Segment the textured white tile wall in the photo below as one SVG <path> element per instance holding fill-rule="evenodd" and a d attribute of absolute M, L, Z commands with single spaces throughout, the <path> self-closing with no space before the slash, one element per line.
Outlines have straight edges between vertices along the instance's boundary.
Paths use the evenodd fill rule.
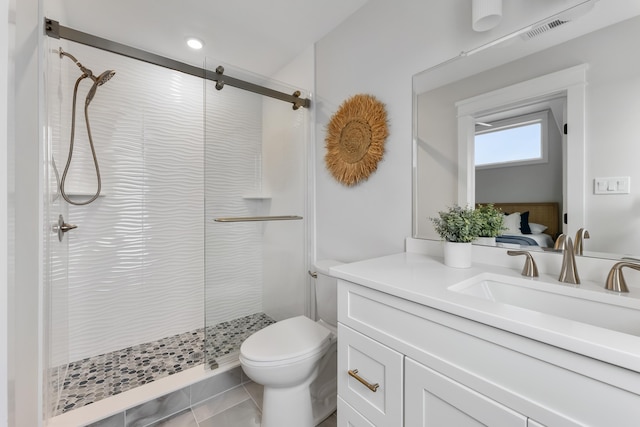
<path fill-rule="evenodd" d="M 68 360 L 75 360 L 201 327 L 203 323 L 202 289 L 204 280 L 202 250 L 204 243 L 203 216 L 203 83 L 200 79 L 101 51 L 70 43 L 66 49 L 97 75 L 108 69 L 116 69 L 116 76 L 99 88 L 89 108 L 90 123 L 102 178 L 102 197 L 87 206 L 68 206 L 67 221 L 79 227 L 68 234 L 62 246 L 68 244 L 68 287 L 66 291 L 66 314 L 68 329 Z M 96 185 L 83 112 L 85 95 L 93 83 L 86 79 L 80 85 L 76 118 L 75 151 L 67 179 L 67 193 L 81 194 L 76 199 L 85 199 L 95 192 Z M 50 61 L 61 61 L 63 81 L 59 91 L 61 110 L 61 139 L 54 142 L 57 168 L 61 176 L 66 161 L 70 130 L 71 98 L 75 81 L 81 72 L 70 60 L 53 55 Z M 53 348 L 62 354 L 63 342 L 52 342 Z M 53 310 L 57 317 L 64 317 L 55 309 L 65 309 L 63 300 Z"/>

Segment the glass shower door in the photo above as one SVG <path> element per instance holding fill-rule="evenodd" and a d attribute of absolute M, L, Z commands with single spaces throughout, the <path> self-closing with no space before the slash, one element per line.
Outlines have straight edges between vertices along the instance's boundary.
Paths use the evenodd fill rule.
<path fill-rule="evenodd" d="M 209 368 L 236 360 L 242 341 L 252 333 L 278 320 L 304 313 L 308 295 L 306 233 L 307 156 L 309 140 L 309 110 L 304 108 L 293 110 L 291 104 L 229 86 L 217 91 L 215 82 L 207 81 L 205 91 L 205 355 Z M 299 90 L 226 67 L 225 73 L 287 93 Z"/>
<path fill-rule="evenodd" d="M 44 299 L 47 303 L 44 308 L 45 323 L 48 332 L 44 334 L 45 339 L 44 348 L 48 350 L 45 354 L 45 377 L 50 392 L 44 393 L 45 417 L 50 417 L 58 403 L 58 397 L 62 390 L 68 361 L 68 327 L 67 322 L 68 300 L 68 263 L 69 251 L 67 234 L 62 231 L 61 227 L 68 219 L 68 209 L 59 192 L 61 165 L 55 161 L 61 162 L 63 158 L 62 145 L 55 142 L 62 140 L 65 131 L 62 123 L 69 123 L 69 108 L 63 108 L 63 100 L 57 94 L 65 85 L 64 72 L 59 63 L 54 61 L 47 61 L 45 101 L 48 113 L 44 149 L 46 184 L 43 189 L 44 207 L 43 211 L 45 228 L 44 239 L 44 263 L 43 267 Z M 59 48 L 47 40 L 48 51 Z"/>

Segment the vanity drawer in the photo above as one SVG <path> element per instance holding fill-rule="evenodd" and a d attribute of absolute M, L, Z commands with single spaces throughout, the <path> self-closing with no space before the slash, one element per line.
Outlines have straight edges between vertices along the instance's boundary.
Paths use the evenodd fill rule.
<path fill-rule="evenodd" d="M 396 427 L 402 425 L 403 413 L 402 407 L 403 389 L 403 355 L 342 324 L 338 324 L 338 395 L 373 424 L 378 427 L 391 426 Z"/>
<path fill-rule="evenodd" d="M 337 427 L 376 427 L 348 404 L 342 398 L 338 397 L 337 402 Z"/>

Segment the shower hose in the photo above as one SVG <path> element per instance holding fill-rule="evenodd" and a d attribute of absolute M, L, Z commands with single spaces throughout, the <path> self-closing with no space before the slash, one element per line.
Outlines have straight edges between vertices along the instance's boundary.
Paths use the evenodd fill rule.
<path fill-rule="evenodd" d="M 112 74 L 102 80 L 103 75 L 100 76 L 101 80 L 96 79 L 91 71 L 82 66 L 73 55 L 65 52 L 60 47 L 59 52 L 60 56 L 69 56 L 84 73 L 76 80 L 73 93 L 72 110 L 72 119 L 70 137 L 69 151 L 67 160 L 60 183 L 60 192 L 65 201 L 73 205 L 86 205 L 97 199 L 101 191 L 101 176 L 97 157 L 93 141 L 89 119 L 88 108 L 97 86 L 103 83 L 110 78 Z M 67 175 L 72 159 L 74 149 L 75 135 L 77 94 L 79 85 L 81 81 L 89 77 L 94 81 L 94 85 L 89 92 L 85 101 L 84 113 L 89 142 L 94 163 L 97 181 L 97 188 L 96 192 L 90 199 L 80 202 L 71 200 L 65 190 L 65 183 Z"/>
<path fill-rule="evenodd" d="M 63 172 L 60 184 L 60 192 L 65 201 L 74 205 L 86 205 L 97 199 L 101 191 L 101 176 L 92 136 L 88 112 L 89 103 L 85 101 L 84 113 L 86 126 L 96 174 L 97 182 L 97 189 L 95 194 L 88 200 L 80 202 L 74 201 L 69 198 L 65 191 L 65 183 L 67 175 L 71 162 L 74 148 L 75 132 L 77 93 L 80 81 L 88 77 L 85 73 L 76 80 L 73 94 L 72 109 L 72 118 L 69 151 L 66 165 Z"/>

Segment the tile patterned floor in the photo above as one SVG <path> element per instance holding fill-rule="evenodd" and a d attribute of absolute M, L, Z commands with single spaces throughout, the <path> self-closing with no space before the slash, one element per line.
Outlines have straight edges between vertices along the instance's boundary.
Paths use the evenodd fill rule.
<path fill-rule="evenodd" d="M 258 313 L 206 328 L 206 349 L 204 344 L 205 330 L 201 329 L 174 336 L 74 362 L 65 367 L 57 367 L 51 370 L 53 416 L 58 415 L 105 398 L 198 365 L 206 361 L 213 368 L 227 359 L 236 357 L 243 340 L 254 332 L 275 321 L 263 313 Z"/>
<path fill-rule="evenodd" d="M 190 409 L 183 411 L 165 419 L 144 427 L 261 427 L 262 386 L 251 382 L 235 388 L 212 398 Z M 335 413 L 317 427 L 337 427 L 337 418 Z M 286 427 L 298 427 L 296 426 L 282 426 Z"/>

